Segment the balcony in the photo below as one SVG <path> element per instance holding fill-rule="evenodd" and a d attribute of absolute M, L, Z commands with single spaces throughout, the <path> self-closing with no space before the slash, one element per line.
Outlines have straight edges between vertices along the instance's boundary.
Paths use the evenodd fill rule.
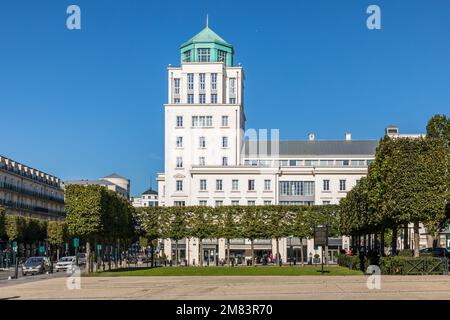
<path fill-rule="evenodd" d="M 43 199 L 61 204 L 64 204 L 64 198 L 60 198 L 49 195 L 44 194 L 26 189 L 24 188 L 18 187 L 8 183 L 2 182 L 0 182 L 0 189 L 3 189 L 15 192 L 20 194 L 24 194 L 27 195 L 41 199 Z"/>
<path fill-rule="evenodd" d="M 23 210 L 44 215 L 55 216 L 61 216 L 65 214 L 65 211 L 50 210 L 46 208 L 28 205 L 23 203 L 8 200 L 0 199 L 0 206 L 5 206 L 3 207 L 14 209 Z"/>

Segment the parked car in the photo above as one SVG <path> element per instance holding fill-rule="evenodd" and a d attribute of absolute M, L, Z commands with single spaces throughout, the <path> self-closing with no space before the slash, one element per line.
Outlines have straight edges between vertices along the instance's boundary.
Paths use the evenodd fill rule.
<path fill-rule="evenodd" d="M 427 247 L 429 248 L 424 248 L 419 250 L 419 253 L 422 254 L 432 254 L 433 250 L 433 248 L 431 247 Z"/>
<path fill-rule="evenodd" d="M 85 253 L 79 253 L 77 254 L 78 260 L 78 265 L 86 265 L 87 261 L 87 258 Z"/>
<path fill-rule="evenodd" d="M 48 271 L 50 271 L 51 265 L 49 259 L 46 257 L 29 257 L 25 262 L 22 267 L 22 275 L 25 276 L 31 274 L 31 275 L 38 274 L 42 274 Z"/>
<path fill-rule="evenodd" d="M 55 268 L 56 272 L 63 271 L 72 270 L 73 268 L 76 264 L 76 256 L 67 256 L 69 257 L 64 257 L 59 260 L 56 264 Z"/>
<path fill-rule="evenodd" d="M 433 258 L 434 257 L 445 257 L 449 258 L 450 256 L 450 255 L 449 251 L 445 248 L 434 248 L 432 251 Z"/>

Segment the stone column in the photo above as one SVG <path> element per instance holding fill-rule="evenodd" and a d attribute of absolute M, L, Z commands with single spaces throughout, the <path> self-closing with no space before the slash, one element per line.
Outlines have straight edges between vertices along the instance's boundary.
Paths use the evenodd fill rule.
<path fill-rule="evenodd" d="M 223 259 L 225 262 L 226 258 L 226 240 L 222 238 L 218 240 L 218 254 L 219 262 Z"/>

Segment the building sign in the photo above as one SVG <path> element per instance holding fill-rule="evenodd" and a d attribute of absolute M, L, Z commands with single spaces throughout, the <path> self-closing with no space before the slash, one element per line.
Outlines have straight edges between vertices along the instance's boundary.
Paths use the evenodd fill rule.
<path fill-rule="evenodd" d="M 328 246 L 328 226 L 326 225 L 319 225 L 314 228 L 314 245 L 317 246 Z"/>

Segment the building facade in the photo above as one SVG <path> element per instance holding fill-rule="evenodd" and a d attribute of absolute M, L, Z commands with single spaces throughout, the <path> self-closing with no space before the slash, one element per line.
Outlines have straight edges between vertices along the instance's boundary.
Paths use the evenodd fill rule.
<path fill-rule="evenodd" d="M 65 185 L 77 184 L 78 185 L 97 185 L 102 186 L 118 194 L 128 200 L 130 200 L 130 180 L 119 175 L 114 173 L 98 180 L 75 180 L 65 181 Z"/>
<path fill-rule="evenodd" d="M 234 48 L 208 27 L 180 47 L 181 67 L 168 66 L 168 103 L 164 105 L 165 113 L 165 172 L 158 175 L 159 205 L 164 206 L 177 206 L 268 205 L 272 204 L 291 205 L 318 205 L 337 204 L 358 181 L 367 174 L 368 166 L 374 159 L 378 140 L 353 140 L 350 133 L 343 135 L 343 140 L 318 140 L 312 132 L 307 140 L 289 141 L 278 141 L 275 131 L 270 140 L 260 136 L 263 131 L 247 129 L 244 104 L 245 76 L 243 67 L 233 65 Z M 220 239 L 212 241 L 204 241 L 204 259 L 213 263 L 225 258 L 225 240 Z M 197 239 L 186 239 L 180 246 L 182 255 L 192 264 L 198 256 Z M 281 244 L 281 256 L 284 262 L 294 250 L 296 257 L 300 246 L 299 239 L 282 239 Z M 246 240 L 234 240 L 231 247 L 233 255 L 244 259 L 249 256 L 250 243 Z M 255 245 L 261 253 L 274 252 L 275 241 L 270 240 L 259 240 Z M 305 257 L 321 253 L 311 240 L 305 240 Z M 328 253 L 331 260 L 339 249 L 348 247 L 348 239 L 336 239 L 335 252 Z M 164 251 L 170 258 L 174 245 L 167 239 L 164 243 Z"/>
<path fill-rule="evenodd" d="M 137 208 L 144 207 L 153 207 L 158 206 L 158 192 L 150 188 L 150 189 L 144 192 L 141 196 L 137 197 L 132 197 L 132 203 L 133 207 Z"/>
<path fill-rule="evenodd" d="M 61 181 L 59 178 L 2 156 L 0 156 L 0 206 L 5 207 L 8 214 L 25 216 L 35 218 L 58 221 L 65 219 L 64 198 L 64 193 Z"/>

